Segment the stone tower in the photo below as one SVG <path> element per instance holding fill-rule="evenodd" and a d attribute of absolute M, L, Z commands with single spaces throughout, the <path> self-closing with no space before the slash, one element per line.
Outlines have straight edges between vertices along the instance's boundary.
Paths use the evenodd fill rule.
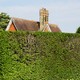
<path fill-rule="evenodd" d="M 40 13 L 39 11 L 40 17 L 40 31 L 43 31 L 44 27 L 48 24 L 48 17 L 49 15 L 48 10 L 45 9 L 47 8 L 44 8 L 40 9 Z"/>

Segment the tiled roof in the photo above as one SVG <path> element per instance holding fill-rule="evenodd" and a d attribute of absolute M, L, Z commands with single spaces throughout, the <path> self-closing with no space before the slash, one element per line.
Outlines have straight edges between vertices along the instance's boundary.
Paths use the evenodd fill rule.
<path fill-rule="evenodd" d="M 40 29 L 40 22 L 28 20 L 17 18 L 12 18 L 12 22 L 15 26 L 17 30 L 32 31 L 39 31 Z M 57 25 L 53 24 L 49 24 L 50 28 L 52 32 L 61 32 Z"/>
<path fill-rule="evenodd" d="M 28 30 L 33 31 L 38 31 L 39 29 L 39 22 L 38 22 L 27 20 L 22 19 L 18 18 L 12 18 L 12 21 L 15 26 L 17 30 L 25 30 L 30 31 Z"/>
<path fill-rule="evenodd" d="M 51 24 L 49 25 L 52 32 L 61 32 L 61 31 L 57 25 L 55 24 Z"/>

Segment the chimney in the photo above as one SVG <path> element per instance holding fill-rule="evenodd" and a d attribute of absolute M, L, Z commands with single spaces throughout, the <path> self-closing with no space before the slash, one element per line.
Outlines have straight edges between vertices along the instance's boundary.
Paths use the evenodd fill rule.
<path fill-rule="evenodd" d="M 40 17 L 40 31 L 43 31 L 44 27 L 48 24 L 48 17 L 49 15 L 48 10 L 45 9 L 47 8 L 44 8 L 40 9 L 40 13 L 39 11 Z"/>

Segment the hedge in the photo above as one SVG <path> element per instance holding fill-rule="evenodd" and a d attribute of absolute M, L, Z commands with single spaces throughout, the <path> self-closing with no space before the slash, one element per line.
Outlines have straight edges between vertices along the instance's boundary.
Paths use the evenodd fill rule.
<path fill-rule="evenodd" d="M 9 32 L 1 31 L 3 32 L 0 32 L 0 80 L 80 80 L 80 34 L 61 33 L 57 33 L 43 32 Z"/>

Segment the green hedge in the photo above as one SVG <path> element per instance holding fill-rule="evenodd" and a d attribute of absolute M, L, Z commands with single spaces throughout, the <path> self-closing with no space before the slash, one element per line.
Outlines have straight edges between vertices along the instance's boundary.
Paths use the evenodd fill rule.
<path fill-rule="evenodd" d="M 80 34 L 76 34 L 62 33 L 53 33 L 47 32 L 49 33 L 41 32 L 6 32 L 2 31 L 1 33 L 0 31 L 0 80 L 80 80 Z"/>

